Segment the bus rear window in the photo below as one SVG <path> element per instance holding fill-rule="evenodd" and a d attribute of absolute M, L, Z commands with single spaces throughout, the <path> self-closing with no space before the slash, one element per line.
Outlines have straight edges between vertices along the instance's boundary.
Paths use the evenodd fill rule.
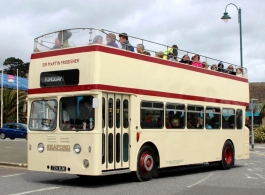
<path fill-rule="evenodd" d="M 40 76 L 40 86 L 43 87 L 63 86 L 74 85 L 78 85 L 79 83 L 79 70 L 77 69 L 72 69 L 70 70 L 62 70 L 46 72 L 42 72 Z"/>

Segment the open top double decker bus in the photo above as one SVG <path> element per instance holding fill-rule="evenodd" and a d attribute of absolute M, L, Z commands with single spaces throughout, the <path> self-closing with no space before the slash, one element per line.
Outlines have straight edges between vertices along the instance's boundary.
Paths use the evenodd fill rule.
<path fill-rule="evenodd" d="M 31 57 L 29 74 L 28 97 L 28 170 L 95 176 L 135 172 L 140 181 L 146 181 L 157 175 L 160 169 L 203 163 L 217 163 L 224 169 L 230 169 L 236 160 L 249 158 L 249 131 L 245 126 L 245 109 L 249 101 L 247 70 L 243 69 L 244 76 L 240 77 L 223 71 L 217 71 L 201 68 L 171 60 L 154 57 L 158 51 L 166 51 L 171 47 L 142 39 L 128 36 L 130 43 L 134 46 L 140 43 L 150 55 L 125 50 L 121 49 L 121 44 L 115 37 L 119 37 L 118 33 L 90 28 L 69 29 L 43 35 L 35 39 L 34 51 Z M 216 59 L 200 56 L 209 64 L 219 63 Z M 192 55 L 193 53 L 178 49 L 179 57 L 185 54 Z M 110 36 L 117 46 L 109 45 Z"/>

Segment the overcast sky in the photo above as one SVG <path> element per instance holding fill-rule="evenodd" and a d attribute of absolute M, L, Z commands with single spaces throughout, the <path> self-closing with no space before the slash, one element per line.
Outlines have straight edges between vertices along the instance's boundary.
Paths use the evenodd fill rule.
<path fill-rule="evenodd" d="M 242 9 L 243 53 L 243 66 L 248 69 L 249 82 L 265 82 L 265 26 L 264 22 L 265 16 L 265 0 L 170 0 L 133 0 L 129 1 L 121 0 L 14 0 L 0 0 L 0 36 L 1 47 L 0 51 L 1 65 L 7 57 L 14 57 L 22 59 L 25 62 L 29 62 L 34 44 L 34 38 L 47 33 L 63 29 L 76 28 L 80 27 L 85 28 L 91 27 L 119 32 L 125 32 L 130 35 L 172 46 L 172 44 L 177 44 L 179 48 L 185 50 L 207 56 L 234 64 L 240 65 L 240 49 L 238 15 L 237 9 L 232 5 L 228 6 L 227 11 L 232 18 L 228 23 L 224 23 L 221 18 L 228 3 L 233 3 Z"/>

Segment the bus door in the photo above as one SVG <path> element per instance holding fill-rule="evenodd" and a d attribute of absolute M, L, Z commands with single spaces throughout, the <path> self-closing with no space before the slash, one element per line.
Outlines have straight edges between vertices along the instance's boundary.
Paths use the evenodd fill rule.
<path fill-rule="evenodd" d="M 104 93 L 102 97 L 102 119 L 103 117 L 102 126 L 102 170 L 120 169 L 127 168 L 129 167 L 129 119 L 128 113 L 129 109 L 129 96 L 125 95 Z"/>

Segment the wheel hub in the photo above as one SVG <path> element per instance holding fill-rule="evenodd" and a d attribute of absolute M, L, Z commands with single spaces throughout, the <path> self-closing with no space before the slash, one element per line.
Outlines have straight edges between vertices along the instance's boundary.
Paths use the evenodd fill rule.
<path fill-rule="evenodd" d="M 140 162 L 140 168 L 144 174 L 145 173 L 146 173 L 152 170 L 153 166 L 153 159 L 151 155 L 150 156 L 149 152 L 145 152 L 141 155 Z"/>
<path fill-rule="evenodd" d="M 224 158 L 226 163 L 229 164 L 232 162 L 232 157 L 233 159 L 232 154 L 232 149 L 229 147 L 227 147 L 224 152 Z"/>

